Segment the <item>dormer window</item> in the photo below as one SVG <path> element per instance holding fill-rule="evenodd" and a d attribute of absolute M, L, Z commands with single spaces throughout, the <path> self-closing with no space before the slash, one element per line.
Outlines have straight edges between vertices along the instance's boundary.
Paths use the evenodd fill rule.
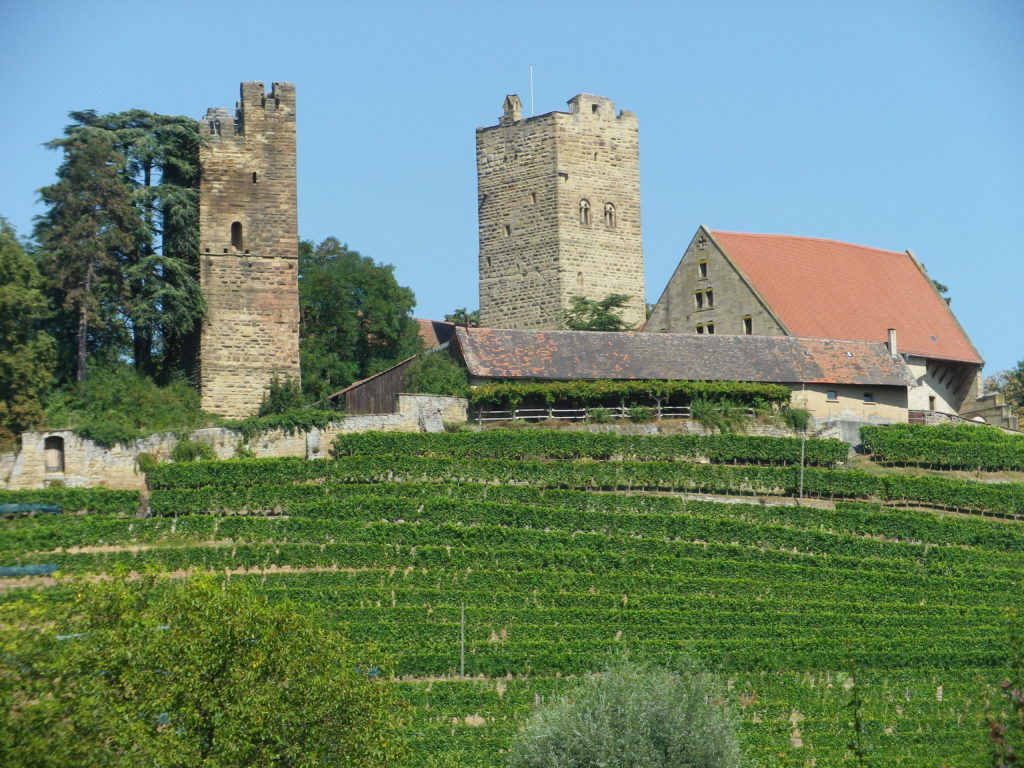
<path fill-rule="evenodd" d="M 582 225 L 590 225 L 591 220 L 590 217 L 590 203 L 586 198 L 580 200 L 579 207 L 579 220 Z"/>

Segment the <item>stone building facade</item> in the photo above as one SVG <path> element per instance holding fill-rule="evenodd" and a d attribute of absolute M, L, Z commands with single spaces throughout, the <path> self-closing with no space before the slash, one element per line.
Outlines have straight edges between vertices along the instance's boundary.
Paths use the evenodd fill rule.
<path fill-rule="evenodd" d="M 273 376 L 299 378 L 298 248 L 295 133 L 295 87 L 289 83 L 275 83 L 267 94 L 261 82 L 244 82 L 235 111 L 211 107 L 200 123 L 206 139 L 200 150 L 200 280 L 208 310 L 201 331 L 199 381 L 203 410 L 230 418 L 254 414 Z"/>
<path fill-rule="evenodd" d="M 581 93 L 569 101 L 569 111 L 523 118 L 519 96 L 506 96 L 500 124 L 476 130 L 479 214 L 480 324 L 485 327 L 519 329 L 556 329 L 562 326 L 561 311 L 569 307 L 572 295 L 598 300 L 614 292 L 630 297 L 622 315 L 628 326 L 639 327 L 645 316 L 644 274 L 640 214 L 638 130 L 636 115 L 624 110 L 617 115 L 610 99 Z"/>

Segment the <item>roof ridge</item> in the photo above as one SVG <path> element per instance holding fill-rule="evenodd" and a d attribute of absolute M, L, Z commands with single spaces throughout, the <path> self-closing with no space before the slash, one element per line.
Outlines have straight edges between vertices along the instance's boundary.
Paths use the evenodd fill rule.
<path fill-rule="evenodd" d="M 906 251 L 897 251 L 828 238 L 786 234 L 774 234 L 732 231 L 718 230 L 710 230 L 713 235 L 736 235 L 745 237 L 768 238 L 784 238 L 798 240 L 833 244 L 847 246 L 889 254 L 904 256 L 908 255 Z"/>

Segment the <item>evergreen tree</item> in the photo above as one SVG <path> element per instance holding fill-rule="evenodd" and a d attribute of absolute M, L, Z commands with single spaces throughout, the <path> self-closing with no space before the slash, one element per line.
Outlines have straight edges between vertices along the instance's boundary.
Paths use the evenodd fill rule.
<path fill-rule="evenodd" d="M 87 359 L 91 353 L 99 352 L 112 359 L 122 354 L 125 340 L 123 302 L 127 284 L 121 266 L 135 247 L 145 225 L 133 203 L 131 190 L 121 174 L 124 160 L 106 131 L 82 129 L 48 146 L 64 150 L 64 160 L 57 172 L 58 182 L 40 190 L 40 195 L 49 210 L 37 220 L 36 237 L 41 247 L 41 262 L 57 303 L 66 313 L 63 324 L 74 342 L 73 353 L 69 349 L 76 381 L 85 381 Z"/>
<path fill-rule="evenodd" d="M 49 312 L 49 305 L 41 289 L 42 279 L 34 261 L 23 249 L 9 223 L 0 216 L 0 446 L 7 448 L 19 432 L 41 426 L 45 420 L 41 399 L 52 381 L 52 370 L 56 362 L 56 344 L 52 337 L 38 328 Z"/>

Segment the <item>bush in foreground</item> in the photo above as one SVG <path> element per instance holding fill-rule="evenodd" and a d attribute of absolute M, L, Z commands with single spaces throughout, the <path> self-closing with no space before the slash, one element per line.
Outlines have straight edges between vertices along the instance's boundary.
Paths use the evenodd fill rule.
<path fill-rule="evenodd" d="M 135 581 L 120 579 L 106 584 L 80 583 L 75 598 L 59 604 L 29 599 L 0 606 L 0 704 L 0 750 L 7 765 L 171 768 L 175 766 L 317 766 L 330 764 L 371 768 L 395 764 L 403 755 L 400 744 L 391 738 L 397 724 L 387 687 L 369 678 L 347 654 L 336 633 L 319 628 L 305 612 L 290 604 L 271 604 L 243 585 L 206 578 L 178 582 L 151 577 Z"/>
<path fill-rule="evenodd" d="M 534 714 L 512 745 L 509 762 L 512 768 L 736 768 L 743 763 L 734 718 L 707 672 L 687 668 L 680 672 L 636 663 L 622 658 L 599 676 L 585 681 L 574 692 Z"/>

